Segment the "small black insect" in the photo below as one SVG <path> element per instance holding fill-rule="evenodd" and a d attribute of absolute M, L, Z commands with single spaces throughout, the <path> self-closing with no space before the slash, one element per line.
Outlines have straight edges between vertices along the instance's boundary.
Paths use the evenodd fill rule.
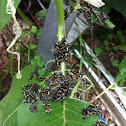
<path fill-rule="evenodd" d="M 52 82 L 56 75 L 56 73 L 52 74 L 50 78 L 49 77 L 48 81 Z"/>
<path fill-rule="evenodd" d="M 42 81 L 46 79 L 44 77 L 40 77 L 36 79 L 39 81 Z"/>
<path fill-rule="evenodd" d="M 65 77 L 61 72 L 60 76 L 63 82 L 67 81 L 66 80 Z"/>
<path fill-rule="evenodd" d="M 27 85 L 22 87 L 22 90 L 25 91 L 29 89 L 30 87 L 30 85 L 28 83 Z"/>
<path fill-rule="evenodd" d="M 34 75 L 34 73 L 31 73 L 30 77 L 29 77 L 28 81 L 31 81 Z"/>
<path fill-rule="evenodd" d="M 29 92 L 29 96 L 30 98 L 29 102 L 33 104 L 38 101 L 37 100 L 37 99 L 35 95 L 33 94 L 35 93 Z"/>
<path fill-rule="evenodd" d="M 49 105 L 47 101 L 43 104 L 46 110 L 44 111 L 47 112 L 49 115 L 50 113 L 52 109 L 51 110 L 49 106 L 50 104 Z"/>
<path fill-rule="evenodd" d="M 34 113 L 35 113 L 39 110 L 37 110 L 37 105 L 31 105 L 29 108 L 30 111 Z"/>
<path fill-rule="evenodd" d="M 96 121 L 94 125 L 95 126 L 107 126 L 104 122 L 100 121 Z"/>
<path fill-rule="evenodd" d="M 41 91 L 40 92 L 40 100 L 43 101 L 46 99 L 46 100 L 50 98 L 50 92 L 51 90 L 49 85 L 48 87 L 47 87 Z"/>
<path fill-rule="evenodd" d="M 92 16 L 90 12 L 87 10 L 85 10 L 84 13 L 84 15 L 88 23 L 89 28 L 93 28 L 92 21 L 91 20 L 91 16 Z"/>
<path fill-rule="evenodd" d="M 68 89 L 69 89 L 67 85 L 63 84 L 57 89 L 56 96 L 56 101 L 60 100 L 61 101 L 63 102 L 65 100 L 65 96 L 69 95 L 68 94 Z"/>
<path fill-rule="evenodd" d="M 42 87 L 38 84 L 34 83 L 32 83 L 30 89 L 31 92 L 35 93 L 39 93 L 39 88 Z"/>
<path fill-rule="evenodd" d="M 87 108 L 84 108 L 82 111 L 82 116 L 86 121 L 89 116 L 89 110 L 88 112 Z"/>
<path fill-rule="evenodd" d="M 69 15 L 69 12 L 67 8 L 64 10 L 64 16 L 65 20 L 67 20 Z"/>
<path fill-rule="evenodd" d="M 94 104 L 90 104 L 87 108 L 87 109 L 89 112 L 89 114 L 95 114 L 99 116 L 102 116 L 102 112 L 101 108 L 97 106 Z"/>
<path fill-rule="evenodd" d="M 60 45 L 62 45 L 65 41 L 66 43 L 66 37 L 63 37 L 59 44 Z"/>
<path fill-rule="evenodd" d="M 23 94 L 25 98 L 26 99 L 22 101 L 26 104 L 30 101 L 28 101 L 29 95 L 29 93 L 25 91 L 23 91 Z"/>

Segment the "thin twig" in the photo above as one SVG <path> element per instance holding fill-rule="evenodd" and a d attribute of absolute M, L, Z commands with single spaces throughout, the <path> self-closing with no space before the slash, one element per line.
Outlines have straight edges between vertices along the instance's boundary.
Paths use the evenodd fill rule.
<path fill-rule="evenodd" d="M 93 103 L 93 102 L 104 94 L 107 92 L 105 91 L 107 91 L 112 88 L 112 87 L 115 83 L 114 81 L 112 84 L 101 93 L 92 100 L 91 103 Z"/>

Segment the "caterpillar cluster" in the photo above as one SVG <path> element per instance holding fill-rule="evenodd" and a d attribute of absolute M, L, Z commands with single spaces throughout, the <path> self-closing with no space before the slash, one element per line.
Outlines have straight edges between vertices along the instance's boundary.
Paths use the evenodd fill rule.
<path fill-rule="evenodd" d="M 106 14 L 106 13 L 98 8 L 87 2 L 82 0 L 79 0 L 80 8 L 76 9 L 78 13 L 83 13 L 85 18 L 86 18 L 87 24 L 88 22 L 88 27 L 92 29 L 93 29 L 93 23 L 92 18 L 94 15 L 96 22 L 97 22 L 101 24 L 103 24 L 107 27 L 109 28 L 106 23 L 106 22 L 104 21 L 109 20 L 109 16 L 107 15 Z M 77 0 L 72 0 L 70 1 L 69 0 L 65 1 L 65 2 L 67 6 L 66 10 L 65 8 L 64 11 L 64 16 L 65 20 L 69 18 L 69 14 L 71 14 L 74 10 L 74 9 L 77 4 Z"/>
<path fill-rule="evenodd" d="M 62 73 L 58 74 L 54 73 L 46 80 L 47 86 L 43 89 L 42 90 L 40 85 L 35 83 L 30 84 L 26 84 L 28 85 L 22 87 L 24 98 L 23 102 L 26 104 L 31 103 L 33 104 L 29 107 L 29 108 L 31 112 L 37 112 L 37 104 L 36 104 L 40 99 L 40 101 L 44 101 L 44 104 L 43 104 L 46 110 L 44 111 L 48 112 L 48 114 L 50 113 L 51 109 L 50 109 L 48 101 L 59 101 L 64 102 L 66 96 L 67 97 L 70 93 L 71 92 L 69 88 L 73 86 L 72 85 L 65 77 Z M 34 73 L 33 71 L 32 75 Z M 39 77 L 38 80 L 40 79 Z M 31 77 L 30 79 L 32 79 Z"/>
<path fill-rule="evenodd" d="M 50 77 L 40 77 L 39 72 L 38 74 L 38 69 L 40 69 L 37 65 L 34 70 L 28 79 L 28 81 L 31 81 L 35 75 L 37 79 L 37 80 L 43 82 L 41 81 L 45 81 L 46 82 L 46 86 L 44 88 L 38 84 L 37 83 L 27 84 L 27 85 L 22 87 L 22 89 L 24 97 L 23 102 L 26 104 L 30 103 L 32 104 L 29 108 L 30 111 L 34 113 L 35 113 L 38 111 L 37 106 L 37 102 L 38 102 L 42 101 L 46 112 L 47 112 L 49 115 L 52 110 L 50 107 L 49 101 L 55 102 L 59 101 L 64 102 L 67 96 L 68 97 L 69 97 L 71 93 L 71 89 L 73 89 L 75 85 L 75 83 L 72 76 L 74 75 L 79 78 L 80 78 L 83 84 L 84 83 L 85 85 L 86 80 L 82 79 L 81 79 L 83 75 L 85 75 L 79 71 L 78 67 L 75 62 L 71 64 L 69 61 L 69 57 L 71 56 L 71 52 L 72 50 L 68 44 L 66 42 L 66 37 L 64 37 L 60 42 L 55 44 L 55 47 L 53 47 L 54 51 L 55 63 L 58 69 L 62 61 L 65 61 L 66 63 L 66 67 L 70 70 L 65 72 L 66 76 L 65 76 L 60 72 L 53 72 Z M 99 115 L 97 116 L 102 116 L 102 109 L 94 104 L 90 104 L 87 108 L 86 106 L 82 111 L 82 116 L 85 120 L 86 119 L 92 114 Z M 107 125 L 100 121 L 97 121 L 94 126 L 105 126 Z"/>
<path fill-rule="evenodd" d="M 96 121 L 94 125 L 95 126 L 109 126 L 107 122 L 102 118 L 102 109 L 98 106 L 95 104 L 90 104 L 89 106 L 84 108 L 82 111 L 82 117 L 86 120 L 87 120 L 89 116 L 93 114 L 98 115 L 101 121 Z"/>
<path fill-rule="evenodd" d="M 57 43 L 56 42 L 55 47 L 53 47 L 54 51 L 55 62 L 58 69 L 62 61 L 65 61 L 67 64 L 69 56 L 71 55 L 72 49 L 71 49 L 69 44 L 67 43 L 66 42 L 66 37 L 62 38 L 63 39 L 59 42 L 61 43 Z"/>
<path fill-rule="evenodd" d="M 50 110 L 49 103 L 47 102 L 52 101 L 52 102 L 59 101 L 64 102 L 66 97 L 68 97 L 71 93 L 71 89 L 74 88 L 75 84 L 73 81 L 72 76 L 73 75 L 75 75 L 79 77 L 83 75 L 83 74 L 77 71 L 76 71 L 75 67 L 75 63 L 74 63 L 71 65 L 69 61 L 68 60 L 71 55 L 71 51 L 72 51 L 71 47 L 66 42 L 66 37 L 64 37 L 58 44 L 57 42 L 53 48 L 51 48 L 55 51 L 53 51 L 55 59 L 55 62 L 57 69 L 59 68 L 62 61 L 65 61 L 66 63 L 66 67 L 69 68 L 69 65 L 72 66 L 72 70 L 70 68 L 69 71 L 64 72 L 66 73 L 66 76 L 65 76 L 60 72 L 55 73 L 57 72 L 52 73 L 50 77 L 48 78 L 44 77 L 40 77 L 39 72 L 38 74 L 38 69 L 40 69 L 37 65 L 34 70 L 28 79 L 30 82 L 35 75 L 38 81 L 45 81 L 46 83 L 46 87 L 42 89 L 40 85 L 36 83 L 28 84 L 26 86 L 22 87 L 24 98 L 23 102 L 26 104 L 31 103 L 33 104 L 29 107 L 29 108 L 31 112 L 37 112 L 37 104 L 36 104 L 39 100 L 44 102 L 43 106 L 44 104 L 46 111 L 46 112 L 50 113 L 51 109 Z"/>
<path fill-rule="evenodd" d="M 82 111 L 82 118 L 83 116 L 85 120 L 86 119 L 92 114 L 99 115 L 97 116 L 102 116 L 102 112 L 101 108 L 97 106 L 94 104 L 90 104 L 89 106 L 84 108 Z"/>

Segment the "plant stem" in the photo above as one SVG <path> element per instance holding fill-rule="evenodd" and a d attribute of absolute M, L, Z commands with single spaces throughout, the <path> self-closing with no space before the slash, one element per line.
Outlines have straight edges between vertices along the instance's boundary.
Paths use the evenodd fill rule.
<path fill-rule="evenodd" d="M 62 41 L 60 40 L 64 37 L 65 33 L 65 29 L 64 18 L 63 5 L 63 1 L 61 0 L 56 0 L 57 16 L 58 22 L 58 32 L 57 37 L 58 35 L 58 41 Z"/>
<path fill-rule="evenodd" d="M 61 62 L 61 71 L 64 76 L 65 76 L 65 62 Z"/>
<path fill-rule="evenodd" d="M 28 64 L 30 61 L 30 50 L 32 42 L 32 33 L 30 31 L 30 40 L 28 50 Z"/>
<path fill-rule="evenodd" d="M 58 41 L 61 41 L 62 39 L 65 35 L 65 29 L 64 18 L 63 5 L 63 1 L 61 0 L 56 0 L 57 16 L 58 22 L 58 31 L 57 38 L 58 36 Z M 65 62 L 62 62 L 61 65 L 61 71 L 63 74 L 64 76 L 65 74 Z"/>
<path fill-rule="evenodd" d="M 71 94 L 70 98 L 72 98 L 73 97 L 75 92 L 77 91 L 78 87 L 79 86 L 81 82 L 79 78 L 78 81 L 78 82 L 74 88 Z"/>
<path fill-rule="evenodd" d="M 8 55 L 9 61 L 9 69 L 11 77 L 12 79 L 13 77 L 13 67 L 12 58 L 12 54 L 9 53 Z M 10 42 L 12 41 L 12 35 L 10 38 L 11 41 Z M 10 50 L 11 50 L 11 49 L 10 48 Z"/>

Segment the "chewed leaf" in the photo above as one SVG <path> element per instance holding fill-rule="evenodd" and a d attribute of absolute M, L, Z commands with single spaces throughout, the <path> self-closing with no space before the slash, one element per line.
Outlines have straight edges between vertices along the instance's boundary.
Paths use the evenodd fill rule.
<path fill-rule="evenodd" d="M 38 112 L 34 113 L 30 112 L 29 108 L 30 104 L 27 105 L 23 104 L 20 105 L 18 110 L 17 113 L 18 126 L 28 126 L 26 125 L 35 126 L 33 125 L 42 126 L 62 126 L 60 125 L 69 126 L 76 126 L 78 124 L 80 126 L 93 126 L 94 122 L 99 119 L 99 117 L 95 115 L 90 115 L 88 119 L 86 121 L 82 116 L 82 109 L 90 104 L 91 103 L 81 101 L 76 99 L 71 98 L 67 98 L 65 102 L 64 103 L 60 102 L 50 102 L 50 109 L 52 109 L 50 113 L 51 114 L 46 113 L 42 102 L 40 102 L 37 104 L 38 108 Z"/>

